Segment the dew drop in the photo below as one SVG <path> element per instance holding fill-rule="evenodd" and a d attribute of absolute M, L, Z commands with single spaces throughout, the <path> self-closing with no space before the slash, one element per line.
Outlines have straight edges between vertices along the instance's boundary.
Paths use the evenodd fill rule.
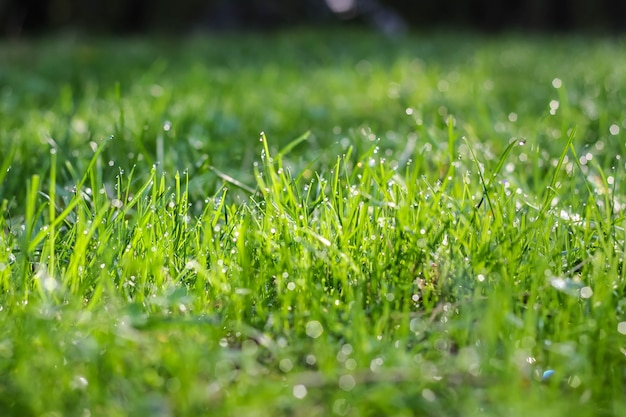
<path fill-rule="evenodd" d="M 293 386 L 293 396 L 298 399 L 302 399 L 306 397 L 307 393 L 307 389 L 305 385 L 300 384 Z"/>
<path fill-rule="evenodd" d="M 306 325 L 306 335 L 312 338 L 315 339 L 321 336 L 324 330 L 322 325 L 319 321 L 315 320 L 311 320 L 313 321 L 309 321 Z"/>

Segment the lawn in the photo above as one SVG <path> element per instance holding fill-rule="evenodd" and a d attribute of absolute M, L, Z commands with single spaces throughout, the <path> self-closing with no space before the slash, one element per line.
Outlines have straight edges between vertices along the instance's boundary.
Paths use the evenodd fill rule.
<path fill-rule="evenodd" d="M 625 211 L 626 45 L 623 38 L 505 34 L 494 37 L 462 32 L 431 32 L 392 39 L 353 30 L 295 30 L 270 34 L 81 40 L 69 35 L 0 44 L 0 416 L 562 416 L 609 416 L 626 414 L 626 326 Z"/>

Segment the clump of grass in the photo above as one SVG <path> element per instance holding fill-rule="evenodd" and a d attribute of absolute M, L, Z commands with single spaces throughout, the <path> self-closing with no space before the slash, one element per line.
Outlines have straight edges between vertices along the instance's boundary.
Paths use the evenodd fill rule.
<path fill-rule="evenodd" d="M 309 132 L 291 141 L 270 133 L 229 147 L 212 137 L 213 151 L 196 142 L 209 128 L 193 121 L 202 101 L 189 90 L 208 69 L 199 64 L 187 73 L 165 59 L 156 60 L 135 91 L 124 91 L 121 83 L 99 96 L 91 82 L 65 87 L 54 108 L 67 119 L 39 114 L 35 121 L 41 127 L 48 116 L 56 133 L 87 119 L 94 132 L 114 130 L 115 136 L 78 145 L 75 130 L 62 139 L 46 138 L 45 152 L 32 153 L 40 168 L 20 167 L 33 145 L 26 141 L 13 142 L 0 174 L 3 212 L 0 222 L 0 408 L 10 415 L 382 415 L 553 414 L 610 415 L 623 407 L 624 261 L 623 196 L 617 163 L 608 154 L 620 148 L 602 133 L 613 118 L 584 119 L 584 86 L 567 93 L 551 74 L 560 101 L 538 110 L 533 106 L 548 103 L 540 88 L 527 92 L 540 98 L 513 114 L 508 106 L 522 93 L 527 77 L 514 87 L 504 82 L 517 74 L 518 60 L 544 53 L 530 43 L 507 39 L 486 44 L 472 55 L 475 40 L 468 39 L 458 53 L 476 60 L 467 72 L 456 64 L 459 57 L 422 49 L 425 59 L 437 59 L 437 70 L 403 56 L 405 49 L 386 51 L 380 61 L 364 62 L 359 40 L 385 43 L 362 34 L 349 41 L 358 53 L 343 50 L 338 69 L 315 62 L 330 52 L 303 34 L 299 42 L 314 47 L 310 61 L 320 80 L 355 98 L 364 81 L 352 82 L 342 73 L 353 67 L 362 78 L 372 77 L 367 95 L 393 97 L 392 106 L 357 104 L 359 116 L 378 113 L 368 124 L 349 125 L 350 118 L 323 113 L 315 102 L 324 99 L 310 90 L 311 104 L 300 110 L 311 128 L 318 119 L 326 136 Z M 256 56 L 252 62 L 263 64 L 261 90 L 275 90 L 280 80 L 296 84 L 302 78 Z M 233 94 L 219 109 L 211 134 L 237 132 L 229 106 L 259 108 Z M 158 76 L 190 93 L 183 111 L 167 98 L 175 89 L 153 84 Z M 503 99 L 467 102 L 477 90 L 487 82 Z M 487 64 L 499 60 L 507 71 L 494 83 Z M 412 68 L 427 91 L 409 87 L 407 68 Z M 458 80 L 473 80 L 469 89 L 445 95 Z M 604 106 L 612 113 L 620 99 L 608 91 Z M 269 126 L 281 133 L 301 127 L 277 121 Z M 3 133 L 17 137 L 30 131 L 9 126 Z M 238 71 L 244 89 L 250 86 L 251 72 Z M 153 85 L 154 101 L 148 104 L 142 87 Z M 494 122 L 501 135 L 515 132 L 514 138 L 490 137 Z M 111 114 L 92 114 L 91 104 L 111 110 Z M 217 84 L 229 78 L 216 67 Z M 145 125 L 139 119 L 140 108 L 148 109 Z M 255 40 L 235 40 L 255 50 Z M 511 45 L 527 55 L 507 55 Z M 27 114 L 32 103 L 25 102 L 19 114 Z M 72 52 L 90 56 L 101 49 Z M 190 44 L 211 51 L 211 43 Z M 449 45 L 445 39 L 434 38 L 434 45 Z M 188 76 L 175 84 L 180 70 Z"/>

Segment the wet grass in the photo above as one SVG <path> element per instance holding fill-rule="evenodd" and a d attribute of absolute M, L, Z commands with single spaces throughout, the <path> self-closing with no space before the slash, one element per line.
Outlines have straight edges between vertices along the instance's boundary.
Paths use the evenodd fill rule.
<path fill-rule="evenodd" d="M 293 32 L 272 35 L 182 39 L 77 41 L 69 38 L 0 44 L 0 326 L 0 410 L 3 416 L 248 415 L 328 416 L 619 415 L 624 411 L 626 328 L 624 265 L 624 131 L 626 127 L 626 52 L 619 39 L 504 36 L 492 39 L 470 34 L 414 35 L 397 41 L 355 32 Z"/>

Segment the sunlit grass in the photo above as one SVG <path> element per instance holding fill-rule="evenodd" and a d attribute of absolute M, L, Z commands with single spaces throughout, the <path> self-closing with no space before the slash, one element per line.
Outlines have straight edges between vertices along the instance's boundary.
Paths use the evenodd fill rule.
<path fill-rule="evenodd" d="M 301 32 L 263 36 L 180 40 L 75 42 L 62 40 L 0 46 L 0 78 L 0 316 L 0 409 L 2 415 L 157 415 L 347 415 L 619 415 L 624 408 L 626 333 L 622 162 L 626 76 L 623 42 L 604 39 L 488 39 L 469 34 L 416 36 L 394 41 L 352 31 L 322 34 Z"/>

